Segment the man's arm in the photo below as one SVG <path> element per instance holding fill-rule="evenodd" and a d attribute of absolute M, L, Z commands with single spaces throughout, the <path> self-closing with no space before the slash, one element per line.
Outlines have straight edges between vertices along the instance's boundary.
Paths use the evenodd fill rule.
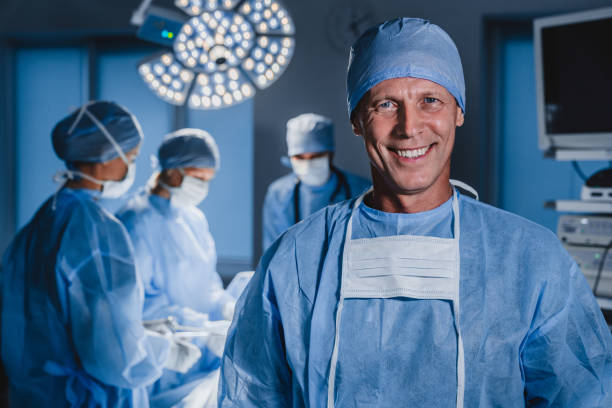
<path fill-rule="evenodd" d="M 78 208 L 65 232 L 57 265 L 65 279 L 67 299 L 66 308 L 70 317 L 72 337 L 80 362 L 87 373 L 104 383 L 124 388 L 136 388 L 152 383 L 161 375 L 168 356 L 170 341 L 163 337 L 147 335 L 142 324 L 143 300 L 143 290 L 137 274 L 133 258 L 132 247 L 126 232 L 118 222 L 89 213 L 82 208 Z"/>
<path fill-rule="evenodd" d="M 576 264 L 573 262 L 569 275 L 569 279 L 557 285 L 545 286 L 541 291 L 534 321 L 535 325 L 531 329 L 522 346 L 521 358 L 525 379 L 525 398 L 528 406 L 601 407 L 612 407 L 612 339 L 610 332 L 588 285 Z"/>
<path fill-rule="evenodd" d="M 286 220 L 287 216 L 284 212 L 278 197 L 270 187 L 266 194 L 262 211 L 262 217 L 263 223 L 262 228 L 263 232 L 262 243 L 262 248 L 264 252 L 271 246 L 275 239 L 279 237 L 292 224 L 286 225 Z"/>

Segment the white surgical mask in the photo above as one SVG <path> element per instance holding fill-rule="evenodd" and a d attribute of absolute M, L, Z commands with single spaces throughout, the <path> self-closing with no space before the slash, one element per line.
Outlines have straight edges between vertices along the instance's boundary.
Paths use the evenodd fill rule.
<path fill-rule="evenodd" d="M 128 191 L 133 184 L 135 179 L 136 173 L 136 165 L 137 164 L 133 163 L 128 164 L 127 172 L 125 176 L 122 180 L 117 181 L 113 180 L 106 180 L 102 181 L 102 185 L 101 198 L 116 198 L 120 197 Z"/>
<path fill-rule="evenodd" d="M 198 178 L 187 175 L 181 168 L 179 170 L 183 176 L 183 179 L 181 185 L 177 187 L 171 187 L 160 181 L 159 184 L 167 190 L 168 190 L 171 196 L 171 203 L 178 205 L 189 205 L 196 206 L 204 200 L 208 194 L 210 181 L 205 181 Z"/>
<path fill-rule="evenodd" d="M 321 157 L 310 159 L 300 159 L 293 157 L 291 159 L 291 163 L 293 171 L 300 180 L 305 184 L 311 186 L 320 186 L 324 184 L 329 180 L 331 172 L 329 161 L 329 156 L 327 155 Z"/>

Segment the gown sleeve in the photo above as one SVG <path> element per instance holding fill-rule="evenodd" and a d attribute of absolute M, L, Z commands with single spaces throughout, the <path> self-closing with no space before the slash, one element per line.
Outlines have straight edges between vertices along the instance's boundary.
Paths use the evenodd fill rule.
<path fill-rule="evenodd" d="M 569 279 L 564 279 L 561 284 L 554 283 L 540 291 L 537 310 L 532 327 L 522 346 L 521 361 L 525 378 L 525 401 L 528 406 L 547 407 L 551 406 L 584 407 L 612 407 L 612 338 L 608 327 L 593 296 L 589 286 L 576 264 L 572 263 L 569 273 Z"/>
<path fill-rule="evenodd" d="M 206 320 L 220 320 L 224 318 L 222 311 L 226 303 L 236 301 L 225 292 L 221 278 L 216 270 L 217 260 L 215 244 L 210 232 L 208 223 L 203 214 L 185 214 L 180 223 L 160 218 L 151 218 L 149 213 L 126 211 L 118 215 L 127 230 L 134 248 L 134 256 L 138 272 L 142 280 L 146 298 L 144 313 L 144 320 L 159 319 L 174 316 L 182 325 L 199 326 Z M 163 229 L 159 223 L 164 223 Z"/>
<path fill-rule="evenodd" d="M 265 197 L 263 206 L 262 215 L 263 223 L 262 227 L 263 231 L 262 243 L 264 251 L 271 246 L 274 241 L 292 224 L 286 225 L 286 221 L 287 216 L 284 212 L 279 201 L 279 195 L 274 185 L 271 185 L 268 190 Z"/>
<path fill-rule="evenodd" d="M 57 265 L 65 282 L 67 303 L 65 307 L 70 316 L 72 338 L 80 361 L 86 372 L 104 383 L 124 388 L 135 388 L 150 384 L 160 376 L 168 355 L 170 343 L 165 337 L 148 335 L 142 325 L 143 301 L 143 289 L 135 267 L 131 243 L 123 226 L 115 219 L 102 213 L 82 208 L 75 211 L 67 227 L 61 244 Z"/>

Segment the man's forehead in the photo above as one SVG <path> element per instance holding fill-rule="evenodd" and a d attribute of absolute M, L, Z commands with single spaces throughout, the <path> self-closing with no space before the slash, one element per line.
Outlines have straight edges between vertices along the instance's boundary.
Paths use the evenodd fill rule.
<path fill-rule="evenodd" d="M 372 97 L 374 96 L 378 97 L 385 94 L 391 95 L 408 94 L 433 94 L 444 95 L 453 98 L 448 90 L 435 82 L 426 79 L 410 77 L 403 77 L 401 78 L 396 78 L 388 79 L 377 84 L 367 92 L 366 96 Z"/>

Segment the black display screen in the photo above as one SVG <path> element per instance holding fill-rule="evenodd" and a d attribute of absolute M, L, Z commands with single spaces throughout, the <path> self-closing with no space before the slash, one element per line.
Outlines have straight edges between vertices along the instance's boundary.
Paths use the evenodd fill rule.
<path fill-rule="evenodd" d="M 546 129 L 548 134 L 559 134 L 612 132 L 612 17 L 600 20 L 543 28 L 541 34 Z"/>

